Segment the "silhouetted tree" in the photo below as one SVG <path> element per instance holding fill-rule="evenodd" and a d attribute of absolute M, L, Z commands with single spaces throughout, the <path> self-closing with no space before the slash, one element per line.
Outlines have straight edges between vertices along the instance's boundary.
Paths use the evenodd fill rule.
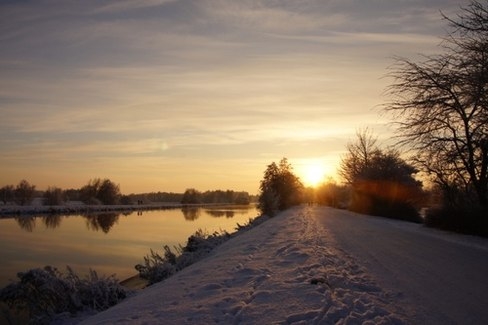
<path fill-rule="evenodd" d="M 24 205 L 30 202 L 33 198 L 35 191 L 35 186 L 30 184 L 25 180 L 21 180 L 15 189 L 15 199 L 19 205 Z"/>
<path fill-rule="evenodd" d="M 44 204 L 47 205 L 60 205 L 63 201 L 63 193 L 62 189 L 55 187 L 48 187 L 44 194 L 44 200 L 45 198 Z"/>
<path fill-rule="evenodd" d="M 315 201 L 319 204 L 330 206 L 336 208 L 342 208 L 346 206 L 349 199 L 349 192 L 347 186 L 337 184 L 334 180 L 329 180 L 329 181 L 320 185 L 315 191 Z"/>
<path fill-rule="evenodd" d="M 80 189 L 80 197 L 82 201 L 88 204 L 99 204 L 112 205 L 118 203 L 121 196 L 119 186 L 114 183 L 108 179 L 102 180 L 98 178 L 89 181 L 89 183 Z"/>
<path fill-rule="evenodd" d="M 0 200 L 5 204 L 7 204 L 9 202 L 14 201 L 15 193 L 15 189 L 13 185 L 7 185 L 1 188 L 0 189 Z"/>
<path fill-rule="evenodd" d="M 108 179 L 106 179 L 102 181 L 98 190 L 97 197 L 103 204 L 108 205 L 113 205 L 118 203 L 121 195 L 119 186 L 114 183 Z"/>
<path fill-rule="evenodd" d="M 421 183 L 415 180 L 413 176 L 417 170 L 401 158 L 399 152 L 392 150 L 384 152 L 376 146 L 376 140 L 369 131 L 357 132 L 357 141 L 348 145 L 348 154 L 341 160 L 341 174 L 352 188 L 349 209 L 358 212 L 389 217 L 414 221 L 419 221 L 419 216 L 415 205 L 421 194 Z"/>
<path fill-rule="evenodd" d="M 89 181 L 87 185 L 83 186 L 80 190 L 80 198 L 84 203 L 89 204 L 98 204 L 102 203 L 97 199 L 98 191 L 99 187 L 100 188 L 101 181 L 98 177 L 97 179 L 93 179 Z"/>
<path fill-rule="evenodd" d="M 64 201 L 77 201 L 81 200 L 81 198 L 80 189 L 67 189 L 63 191 L 63 197 Z"/>
<path fill-rule="evenodd" d="M 367 128 L 356 131 L 356 141 L 347 143 L 347 154 L 342 158 L 338 172 L 341 177 L 349 184 L 353 184 L 364 170 L 368 166 L 371 164 L 371 160 L 374 156 L 378 155 L 380 151 L 377 145 L 377 138 L 373 135 L 372 131 Z"/>
<path fill-rule="evenodd" d="M 404 143 L 417 152 L 416 164 L 431 176 L 433 180 L 443 188 L 447 196 L 453 193 L 464 192 L 461 204 L 468 206 L 475 202 L 486 209 L 488 205 L 488 2 L 472 1 L 467 7 L 461 8 L 463 12 L 454 19 L 443 16 L 450 24 L 451 30 L 441 45 L 444 50 L 443 54 L 426 56 L 424 62 L 416 63 L 404 58 L 397 58 L 391 72 L 394 82 L 389 89 L 393 100 L 384 107 L 391 112 L 398 118 L 399 131 Z M 456 194 L 457 199 L 447 198 L 446 202 L 459 203 L 460 196 Z"/>
<path fill-rule="evenodd" d="M 293 173 L 293 169 L 286 158 L 283 158 L 278 165 L 274 162 L 270 163 L 264 173 L 264 176 L 260 184 L 260 193 L 258 206 L 262 213 L 273 216 L 276 210 L 284 210 L 294 205 L 302 203 L 302 193 L 304 188 L 299 178 Z"/>
<path fill-rule="evenodd" d="M 190 188 L 185 191 L 181 200 L 181 203 L 184 204 L 197 204 L 201 203 L 201 193 L 195 189 L 194 188 Z"/>

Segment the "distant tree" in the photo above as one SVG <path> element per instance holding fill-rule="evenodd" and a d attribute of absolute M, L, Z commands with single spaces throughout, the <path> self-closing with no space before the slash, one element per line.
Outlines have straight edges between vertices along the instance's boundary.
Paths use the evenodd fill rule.
<path fill-rule="evenodd" d="M 118 203 L 121 195 L 119 185 L 117 185 L 108 179 L 106 179 L 101 182 L 100 187 L 98 190 L 97 197 L 103 204 L 108 205 L 113 205 Z"/>
<path fill-rule="evenodd" d="M 30 184 L 30 183 L 25 180 L 21 180 L 15 189 L 15 198 L 18 204 L 23 205 L 27 204 L 28 203 L 33 199 L 35 191 L 35 186 Z"/>
<path fill-rule="evenodd" d="M 131 197 L 132 196 L 126 195 L 122 195 L 120 198 L 120 204 L 125 205 L 132 205 L 134 202 Z"/>
<path fill-rule="evenodd" d="M 274 162 L 268 165 L 260 184 L 260 193 L 258 206 L 262 213 L 272 216 L 278 210 L 284 210 L 292 206 L 302 203 L 302 195 L 304 187 L 299 178 L 293 173 L 293 169 L 286 158 L 283 158 L 278 165 Z"/>
<path fill-rule="evenodd" d="M 330 206 L 336 208 L 342 208 L 346 206 L 349 199 L 349 192 L 346 186 L 337 184 L 334 180 L 330 180 L 322 184 L 315 190 L 315 201 L 319 204 Z"/>
<path fill-rule="evenodd" d="M 62 189 L 52 186 L 54 187 L 48 187 L 48 188 L 44 193 L 44 200 L 45 198 L 44 204 L 47 205 L 60 205 L 63 201 L 63 193 Z"/>
<path fill-rule="evenodd" d="M 415 205 L 421 194 L 421 184 L 413 176 L 417 171 L 414 167 L 401 158 L 399 152 L 392 150 L 384 152 L 376 146 L 376 139 L 369 132 L 358 132 L 356 142 L 348 144 L 348 153 L 341 162 L 340 173 L 351 187 L 350 209 L 357 212 L 414 221 L 419 221 L 419 216 Z"/>
<path fill-rule="evenodd" d="M 0 189 L 0 200 L 5 204 L 7 204 L 9 202 L 14 201 L 15 195 L 15 187 L 12 185 L 7 185 L 1 188 Z"/>
<path fill-rule="evenodd" d="M 80 189 L 67 189 L 63 191 L 63 197 L 64 201 L 79 201 L 81 200 Z"/>
<path fill-rule="evenodd" d="M 390 75 L 395 79 L 389 90 L 393 101 L 385 105 L 385 109 L 390 112 L 397 118 L 398 128 L 404 143 L 417 152 L 416 163 L 421 169 L 432 176 L 432 180 L 444 189 L 447 205 L 470 207 L 474 204 L 484 208 L 483 217 L 487 224 L 488 192 L 488 1 L 471 1 L 454 20 L 444 16 L 452 28 L 442 44 L 443 54 L 426 56 L 423 62 L 418 63 L 402 58 L 397 58 Z"/>
<path fill-rule="evenodd" d="M 349 184 L 353 184 L 370 164 L 373 157 L 380 153 L 379 147 L 377 145 L 377 139 L 369 128 L 356 131 L 356 141 L 347 143 L 347 154 L 342 158 L 338 172 L 341 177 Z"/>
<path fill-rule="evenodd" d="M 91 179 L 88 183 L 88 184 L 82 187 L 79 192 L 80 192 L 80 200 L 87 204 L 102 204 L 100 203 L 102 202 L 97 199 L 98 193 L 99 187 L 100 189 L 101 180 L 98 178 L 94 179 Z"/>
<path fill-rule="evenodd" d="M 102 180 L 98 178 L 89 181 L 89 183 L 80 189 L 80 197 L 82 201 L 88 204 L 98 204 L 113 205 L 118 203 L 121 196 L 119 186 L 114 183 L 108 179 Z"/>
<path fill-rule="evenodd" d="M 201 193 L 195 189 L 193 188 L 189 188 L 191 189 L 186 189 L 181 200 L 181 203 L 184 204 L 197 204 L 201 203 Z"/>
<path fill-rule="evenodd" d="M 250 204 L 250 196 L 248 192 L 237 192 L 235 196 L 233 202 L 233 203 L 241 205 L 246 205 Z"/>

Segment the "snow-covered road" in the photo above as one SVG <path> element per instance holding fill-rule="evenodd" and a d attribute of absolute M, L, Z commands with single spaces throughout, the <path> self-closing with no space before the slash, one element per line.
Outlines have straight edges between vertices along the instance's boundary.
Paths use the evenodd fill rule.
<path fill-rule="evenodd" d="M 488 242 L 483 239 L 470 238 L 427 229 L 419 225 L 359 215 L 350 212 L 321 207 L 302 206 L 288 210 L 250 230 L 239 234 L 215 249 L 207 258 L 190 266 L 168 279 L 152 286 L 108 310 L 85 320 L 84 324 L 341 324 L 478 324 L 486 323 L 488 301 L 487 272 Z"/>
<path fill-rule="evenodd" d="M 397 303 L 402 305 L 410 321 L 415 324 L 488 324 L 488 240 L 480 238 L 459 235 L 426 228 L 420 225 L 355 214 L 350 212 L 326 208 L 314 208 L 313 215 L 324 227 L 335 242 L 334 246 L 341 249 L 351 256 L 371 274 L 381 288 L 391 291 L 398 298 Z"/>

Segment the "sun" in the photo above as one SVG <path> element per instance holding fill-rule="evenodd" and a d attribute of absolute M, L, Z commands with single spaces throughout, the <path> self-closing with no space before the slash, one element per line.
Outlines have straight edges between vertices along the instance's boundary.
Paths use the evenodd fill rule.
<path fill-rule="evenodd" d="M 303 180 L 306 186 L 316 187 L 318 185 L 324 181 L 325 173 L 325 169 L 322 165 L 318 164 L 309 164 L 311 165 L 304 166 L 303 176 Z"/>

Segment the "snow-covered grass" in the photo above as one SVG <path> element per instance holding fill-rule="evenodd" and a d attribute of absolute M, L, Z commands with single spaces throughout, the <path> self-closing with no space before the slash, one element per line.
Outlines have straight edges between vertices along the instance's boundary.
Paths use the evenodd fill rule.
<path fill-rule="evenodd" d="M 109 323 L 128 324 L 286 324 L 403 324 L 402 312 L 390 302 L 394 300 L 376 284 L 363 268 L 356 263 L 350 256 L 330 245 L 330 241 L 324 237 L 324 231 L 312 216 L 308 207 L 298 207 L 286 211 L 247 231 L 240 233 L 213 250 L 205 259 L 191 265 L 170 277 L 145 289 L 112 308 L 84 320 L 82 324 L 105 324 Z"/>
<path fill-rule="evenodd" d="M 37 324 L 47 324 L 56 319 L 65 318 L 80 312 L 91 313 L 104 310 L 116 304 L 127 297 L 128 292 L 126 288 L 122 287 L 114 276 L 106 277 L 100 277 L 92 269 L 86 278 L 80 278 L 71 268 L 67 267 L 67 272 L 63 273 L 52 267 L 47 266 L 43 269 L 39 268 L 18 273 L 19 282 L 13 283 L 0 290 L 0 301 L 6 304 L 10 309 L 4 311 L 6 320 L 15 320 L 19 321 L 25 317 L 25 321 Z"/>
<path fill-rule="evenodd" d="M 230 238 L 230 234 L 226 232 L 217 232 L 209 234 L 200 229 L 188 238 L 186 246 L 176 248 L 177 252 L 173 252 L 169 246 L 163 246 L 164 254 L 162 255 L 150 249 L 150 254 L 144 257 L 144 263 L 135 265 L 140 277 L 147 280 L 149 285 L 159 282 L 171 276 L 177 272 L 205 257 L 210 251 Z"/>
<path fill-rule="evenodd" d="M 163 248 L 163 255 L 150 249 L 150 254 L 144 257 L 144 263 L 134 266 L 139 273 L 140 278 L 147 280 L 149 285 L 162 281 L 170 276 L 207 256 L 214 248 L 240 233 L 258 225 L 268 219 L 268 216 L 262 215 L 255 218 L 250 218 L 246 224 L 241 225 L 237 223 L 234 233 L 230 234 L 225 231 L 215 232 L 210 234 L 201 229 L 198 230 L 188 238 L 186 246 L 175 247 L 175 253 L 167 244 Z"/>

